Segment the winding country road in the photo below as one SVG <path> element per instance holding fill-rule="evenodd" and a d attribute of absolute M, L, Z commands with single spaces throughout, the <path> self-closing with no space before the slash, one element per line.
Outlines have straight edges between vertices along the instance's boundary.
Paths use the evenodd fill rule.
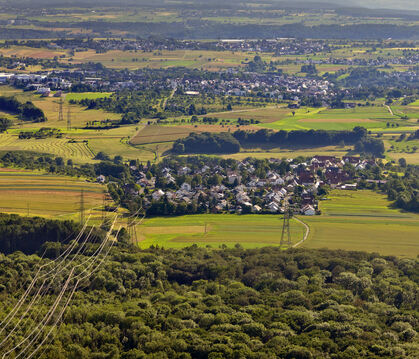
<path fill-rule="evenodd" d="M 386 105 L 385 106 L 391 115 L 394 116 L 394 114 L 390 106 Z"/>
<path fill-rule="evenodd" d="M 292 246 L 292 248 L 296 248 L 297 247 L 307 240 L 308 237 L 310 232 L 310 227 L 305 223 L 298 218 L 294 216 L 293 218 L 303 225 L 305 227 L 306 231 L 306 232 L 303 239 Z"/>

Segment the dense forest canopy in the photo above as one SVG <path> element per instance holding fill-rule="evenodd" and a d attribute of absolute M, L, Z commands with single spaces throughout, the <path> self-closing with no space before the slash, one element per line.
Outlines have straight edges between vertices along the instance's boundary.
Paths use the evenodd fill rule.
<path fill-rule="evenodd" d="M 357 252 L 294 249 L 286 251 L 275 248 L 245 250 L 238 246 L 232 249 L 206 249 L 193 246 L 180 250 L 166 250 L 153 248 L 143 251 L 114 248 L 104 266 L 78 292 L 70 306 L 54 339 L 38 354 L 41 359 L 82 358 L 282 358 L 416 358 L 419 354 L 418 338 L 419 322 L 418 302 L 419 262 L 414 259 L 401 259 Z M 0 255 L 0 312 L 2 318 L 24 289 L 21 283 L 30 278 L 38 265 L 47 262 L 18 252 L 8 256 Z M 42 301 L 50 302 L 58 288 L 51 288 Z M 46 308 L 38 308 L 42 313 Z"/>

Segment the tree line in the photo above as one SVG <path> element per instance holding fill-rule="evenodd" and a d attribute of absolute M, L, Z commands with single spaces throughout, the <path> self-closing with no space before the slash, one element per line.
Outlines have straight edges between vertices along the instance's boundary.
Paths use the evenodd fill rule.
<path fill-rule="evenodd" d="M 394 205 L 397 207 L 408 211 L 419 212 L 419 166 L 411 165 L 407 166 L 405 161 L 399 161 L 402 170 L 404 171 L 403 176 L 391 175 L 384 187 L 384 190 L 387 194 L 389 200 L 394 201 Z"/>
<path fill-rule="evenodd" d="M 54 157 L 46 154 L 42 154 L 34 152 L 18 151 L 8 151 L 4 152 L 0 152 L 0 164 L 6 167 L 11 166 L 15 166 L 28 169 L 41 169 L 50 173 L 73 176 L 84 177 L 94 179 L 100 175 L 106 176 L 109 180 L 116 181 L 123 181 L 130 176 L 128 167 L 123 164 L 122 158 L 118 156 L 112 161 L 107 157 L 100 157 L 100 162 L 92 164 L 75 165 L 71 159 L 66 161 L 61 157 Z"/>
<path fill-rule="evenodd" d="M 22 103 L 14 97 L 10 97 L 0 96 L 0 110 L 11 113 L 18 116 L 19 119 L 23 121 L 34 122 L 43 122 L 48 121 L 43 111 L 37 107 L 31 102 L 29 101 Z"/>
<path fill-rule="evenodd" d="M 39 217 L 22 217 L 17 215 L 0 213 L 0 252 L 8 254 L 18 251 L 28 254 L 37 253 L 41 255 L 43 250 L 55 248 L 59 252 L 61 247 L 66 245 L 73 237 L 79 233 L 81 229 L 81 225 L 72 221 L 50 220 Z M 45 246 L 48 242 L 54 242 L 59 244 L 58 247 L 50 244 Z M 99 232 L 95 231 L 92 236 L 100 236 Z M 54 256 L 57 252 L 49 253 Z"/>
<path fill-rule="evenodd" d="M 228 153 L 235 153 L 239 152 L 241 147 L 274 145 L 275 146 L 288 148 L 291 147 L 316 147 L 332 145 L 355 145 L 355 151 L 359 153 L 372 154 L 378 157 L 383 156 L 385 150 L 384 145 L 382 140 L 369 137 L 366 129 L 362 127 L 356 127 L 352 130 L 339 131 L 317 130 L 313 130 L 275 131 L 264 129 L 253 131 L 238 130 L 233 133 L 226 132 L 218 133 L 202 133 L 200 134 L 192 133 L 185 138 L 175 141 L 172 151 L 177 154 L 188 153 L 203 153 L 207 154 Z"/>
<path fill-rule="evenodd" d="M 227 132 L 215 133 L 210 133 L 206 132 L 204 133 L 192 133 L 185 138 L 176 140 L 173 146 L 173 152 L 178 154 L 189 153 L 215 154 L 226 153 L 236 153 L 240 151 L 240 143 L 232 134 Z"/>

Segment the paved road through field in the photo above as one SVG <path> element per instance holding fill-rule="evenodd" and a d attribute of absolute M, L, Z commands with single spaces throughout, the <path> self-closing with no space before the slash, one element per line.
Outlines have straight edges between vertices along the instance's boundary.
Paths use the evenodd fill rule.
<path fill-rule="evenodd" d="M 293 248 L 297 247 L 301 244 L 306 241 L 310 232 L 310 227 L 305 223 L 298 218 L 294 216 L 293 218 L 303 225 L 305 227 L 306 231 L 303 239 L 292 246 Z"/>

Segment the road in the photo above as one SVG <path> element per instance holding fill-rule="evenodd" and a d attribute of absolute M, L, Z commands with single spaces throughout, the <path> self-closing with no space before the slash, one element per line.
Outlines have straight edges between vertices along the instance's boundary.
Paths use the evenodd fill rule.
<path fill-rule="evenodd" d="M 310 232 L 310 227 L 305 223 L 298 218 L 294 216 L 293 219 L 294 219 L 300 223 L 305 227 L 306 231 L 303 239 L 292 246 L 292 248 L 296 248 L 297 247 L 307 240 L 308 237 Z"/>
<path fill-rule="evenodd" d="M 167 101 L 173 97 L 177 89 L 178 88 L 174 88 L 171 92 L 168 98 L 165 98 L 163 103 L 161 107 L 162 109 L 162 111 L 164 111 L 166 107 Z"/>

